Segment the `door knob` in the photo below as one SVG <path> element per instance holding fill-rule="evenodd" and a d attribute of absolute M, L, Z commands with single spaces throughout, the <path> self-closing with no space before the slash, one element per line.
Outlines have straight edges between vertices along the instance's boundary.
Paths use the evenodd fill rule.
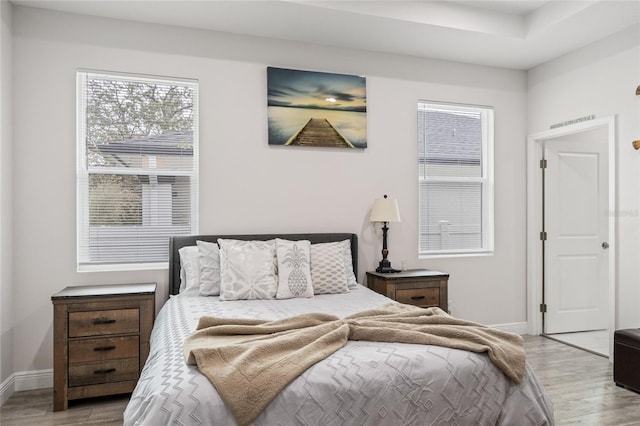
<path fill-rule="evenodd" d="M 602 248 L 604 249 L 608 249 L 609 248 L 609 244 L 607 242 L 603 242 L 602 244 Z"/>

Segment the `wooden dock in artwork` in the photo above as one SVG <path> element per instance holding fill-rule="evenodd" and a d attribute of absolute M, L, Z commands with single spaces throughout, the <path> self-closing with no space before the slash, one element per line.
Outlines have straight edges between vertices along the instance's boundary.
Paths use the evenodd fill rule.
<path fill-rule="evenodd" d="M 327 119 L 311 118 L 293 135 L 289 139 L 284 145 L 312 146 L 335 147 L 345 147 L 354 148 L 354 147 Z"/>

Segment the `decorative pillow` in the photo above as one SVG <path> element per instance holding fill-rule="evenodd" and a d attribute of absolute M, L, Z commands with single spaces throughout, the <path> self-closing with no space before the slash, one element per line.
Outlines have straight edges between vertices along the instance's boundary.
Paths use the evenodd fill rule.
<path fill-rule="evenodd" d="M 345 270 L 347 278 L 348 286 L 349 289 L 354 289 L 357 284 L 357 280 L 354 273 L 352 256 L 351 249 L 350 240 L 345 240 L 341 242 L 343 245 L 344 260 L 345 266 Z"/>
<path fill-rule="evenodd" d="M 271 299 L 275 297 L 277 289 L 276 260 L 275 240 L 265 241 L 249 241 L 218 239 L 220 247 L 220 300 L 263 299 Z"/>
<path fill-rule="evenodd" d="M 187 294 L 192 293 L 197 294 L 200 283 L 199 277 L 200 273 L 199 262 L 199 252 L 197 246 L 186 246 L 179 249 L 179 253 L 181 269 L 180 274 L 181 282 L 179 292 L 181 294 Z"/>
<path fill-rule="evenodd" d="M 276 296 L 277 299 L 284 299 L 300 297 L 313 297 L 314 293 L 311 276 L 310 267 L 310 241 L 306 240 L 295 241 L 291 241 L 280 239 L 276 239 L 276 248 L 278 268 L 278 286 Z"/>
<path fill-rule="evenodd" d="M 348 286 L 347 277 L 345 269 L 344 250 L 344 245 L 341 241 L 340 242 L 326 243 L 312 244 L 310 250 L 311 272 L 314 294 L 320 294 L 343 293 L 348 291 Z"/>
<path fill-rule="evenodd" d="M 220 259 L 219 248 L 217 244 L 198 240 L 196 242 L 199 253 L 199 257 L 200 269 L 199 268 L 200 277 L 199 294 L 202 296 L 216 296 L 220 294 Z"/>

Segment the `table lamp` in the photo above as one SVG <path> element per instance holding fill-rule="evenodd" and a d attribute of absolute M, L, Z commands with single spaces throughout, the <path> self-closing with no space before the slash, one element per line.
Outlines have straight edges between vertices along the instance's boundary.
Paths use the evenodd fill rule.
<path fill-rule="evenodd" d="M 383 273 L 400 272 L 400 271 L 392 268 L 390 262 L 387 258 L 388 253 L 387 244 L 388 222 L 401 222 L 397 201 L 396 199 L 392 199 L 385 195 L 384 198 L 375 199 L 371 212 L 370 219 L 371 222 L 383 222 L 383 239 L 382 258 L 376 271 Z"/>

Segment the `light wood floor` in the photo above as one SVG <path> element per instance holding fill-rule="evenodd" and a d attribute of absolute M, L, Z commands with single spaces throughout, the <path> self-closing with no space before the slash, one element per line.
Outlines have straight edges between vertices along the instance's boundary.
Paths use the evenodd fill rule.
<path fill-rule="evenodd" d="M 640 394 L 616 386 L 613 381 L 612 365 L 608 359 L 540 336 L 524 336 L 527 359 L 544 385 L 554 405 L 556 425 L 584 425 L 605 426 L 640 425 Z"/>
<path fill-rule="evenodd" d="M 640 395 L 616 386 L 612 380 L 612 367 L 607 359 L 540 336 L 524 336 L 528 360 L 547 390 L 554 404 L 556 425 L 640 425 Z M 49 425 L 121 425 L 123 412 L 128 400 L 127 396 L 100 398 L 75 402 L 68 411 L 52 413 L 52 389 L 16 392 L 0 410 L 0 424 L 4 426 Z"/>

